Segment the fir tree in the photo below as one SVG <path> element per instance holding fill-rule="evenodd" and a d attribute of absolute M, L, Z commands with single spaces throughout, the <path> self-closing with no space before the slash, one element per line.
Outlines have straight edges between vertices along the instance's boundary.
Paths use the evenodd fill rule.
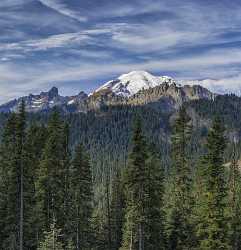
<path fill-rule="evenodd" d="M 50 230 L 44 232 L 44 237 L 43 241 L 42 241 L 37 249 L 38 250 L 64 250 L 62 242 L 60 239 L 61 237 L 61 230 L 57 228 L 55 222 L 54 223 L 50 225 Z"/>
<path fill-rule="evenodd" d="M 17 249 L 18 243 L 18 218 L 18 210 L 16 202 L 16 176 L 15 172 L 16 168 L 16 159 L 15 155 L 16 149 L 16 128 L 17 118 L 15 114 L 11 114 L 5 125 L 1 144 L 0 159 L 0 216 L 0 249 Z"/>
<path fill-rule="evenodd" d="M 111 199 L 110 208 L 110 212 L 111 242 L 112 248 L 113 250 L 117 250 L 121 247 L 122 239 L 122 230 L 124 219 L 124 208 L 125 206 L 124 201 L 123 184 L 118 170 L 116 174 L 113 178 L 112 185 Z"/>
<path fill-rule="evenodd" d="M 199 211 L 199 220 L 197 226 L 197 235 L 199 238 L 199 249 L 208 250 L 225 249 L 229 249 L 230 247 L 228 243 L 227 230 L 227 217 L 225 213 L 227 206 L 227 187 L 225 177 L 225 171 L 223 163 L 223 155 L 225 147 L 224 129 L 220 120 L 221 119 L 216 118 L 213 123 L 211 130 L 209 132 L 207 142 L 207 148 L 208 152 L 204 159 L 203 164 L 204 169 L 203 172 L 203 193 L 200 197 L 204 200 L 198 203 L 201 204 Z"/>
<path fill-rule="evenodd" d="M 167 224 L 168 238 L 168 249 L 188 249 L 192 248 L 193 243 L 194 239 L 194 232 L 192 224 L 190 215 L 192 214 L 193 203 L 192 190 L 192 182 L 190 160 L 188 149 L 189 147 L 191 131 L 190 118 L 187 113 L 185 108 L 181 107 L 178 114 L 178 117 L 175 122 L 172 139 L 172 176 L 171 180 L 172 192 L 170 199 L 171 201 L 169 214 Z"/>
<path fill-rule="evenodd" d="M 153 164 L 153 159 L 148 162 L 149 157 L 147 144 L 142 132 L 140 119 L 136 119 L 132 142 L 132 149 L 129 158 L 129 164 L 126 170 L 125 179 L 125 193 L 126 197 L 125 220 L 123 231 L 123 240 L 121 249 L 143 250 L 144 249 L 164 249 L 164 242 L 156 241 L 152 242 L 153 239 L 151 234 L 153 229 L 158 230 L 158 240 L 160 239 L 162 227 L 160 221 L 162 217 L 160 216 L 162 195 L 159 196 L 162 185 L 161 180 L 156 172 L 157 168 Z M 153 186 L 150 186 L 152 182 Z M 150 216 L 151 213 L 154 216 Z"/>
<path fill-rule="evenodd" d="M 17 115 L 11 115 L 6 127 L 3 140 L 1 154 L 2 159 L 1 163 L 3 176 L 6 190 L 4 196 L 5 202 L 4 209 L 5 215 L 4 219 L 5 223 L 5 227 L 2 234 L 7 237 L 1 242 L 6 250 L 10 246 L 14 249 L 32 249 L 36 244 L 34 233 L 34 228 L 33 221 L 35 216 L 33 212 L 34 205 L 33 201 L 34 193 L 34 186 L 33 173 L 28 161 L 28 155 L 26 151 L 26 128 L 25 105 L 22 101 Z"/>
<path fill-rule="evenodd" d="M 147 203 L 147 212 L 146 210 L 148 225 L 147 223 L 147 228 L 146 232 L 148 236 L 148 249 L 152 250 L 161 249 L 166 249 L 165 242 L 166 242 L 165 235 L 164 222 L 165 218 L 164 209 L 163 211 L 164 203 L 163 199 L 164 197 L 164 169 L 160 163 L 161 161 L 155 149 L 155 146 L 152 145 L 149 149 L 148 154 L 148 159 L 147 164 L 149 173 L 147 185 L 147 192 L 148 196 Z"/>
<path fill-rule="evenodd" d="M 76 148 L 74 157 L 70 171 L 70 194 L 71 198 L 70 203 L 70 211 L 71 213 L 69 218 L 72 228 L 72 238 L 74 243 L 77 250 L 82 250 L 91 249 L 92 241 L 92 231 L 91 222 L 93 210 L 93 189 L 91 168 L 88 157 L 84 151 L 82 146 L 78 145 Z"/>
<path fill-rule="evenodd" d="M 36 206 L 38 218 L 38 230 L 41 239 L 41 233 L 43 230 L 48 231 L 51 224 L 55 221 L 57 227 L 63 229 L 65 224 L 66 217 L 64 212 L 65 191 L 66 186 L 65 181 L 66 172 L 64 138 L 64 132 L 63 123 L 58 112 L 54 111 L 50 118 L 47 129 L 47 138 L 43 152 L 42 158 L 40 164 L 36 186 L 36 199 L 37 203 Z"/>
<path fill-rule="evenodd" d="M 238 164 L 238 159 L 236 146 L 234 143 L 233 150 L 233 154 L 231 163 L 230 167 L 229 182 L 229 202 L 230 222 L 229 235 L 230 241 L 230 245 L 233 250 L 240 250 L 241 248 L 241 204 L 240 206 L 241 198 L 241 179 L 240 172 Z"/>
<path fill-rule="evenodd" d="M 63 218 L 65 222 L 62 226 L 63 230 L 63 240 L 69 244 L 68 240 L 70 236 L 71 232 L 71 223 L 68 223 L 70 219 L 69 216 L 69 208 L 71 205 L 71 197 L 70 192 L 71 192 L 70 188 L 71 182 L 70 170 L 71 160 L 71 155 L 69 141 L 69 127 L 66 122 L 65 124 L 64 122 L 63 129 L 63 155 L 62 159 L 63 169 L 64 173 L 63 174 L 64 179 L 62 181 L 64 184 L 64 188 L 63 193 L 64 197 L 63 202 L 63 208 L 62 206 L 63 212 Z M 65 245 L 65 249 L 67 247 L 66 243 Z"/>

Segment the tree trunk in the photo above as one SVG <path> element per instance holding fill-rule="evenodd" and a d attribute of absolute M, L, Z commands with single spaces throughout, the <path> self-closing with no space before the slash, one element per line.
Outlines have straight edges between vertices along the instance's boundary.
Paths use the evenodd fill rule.
<path fill-rule="evenodd" d="M 139 250 L 143 250 L 143 237 L 142 224 L 140 224 L 139 227 Z"/>
<path fill-rule="evenodd" d="M 133 250 L 133 231 L 131 229 L 131 237 L 130 242 L 130 246 L 129 250 Z"/>

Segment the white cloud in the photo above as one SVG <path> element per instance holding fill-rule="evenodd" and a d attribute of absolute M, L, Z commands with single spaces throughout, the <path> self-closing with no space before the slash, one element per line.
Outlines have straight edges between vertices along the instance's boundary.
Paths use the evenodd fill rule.
<path fill-rule="evenodd" d="M 233 76 L 227 77 L 220 79 L 207 79 L 199 81 L 183 81 L 183 84 L 194 85 L 198 84 L 205 87 L 210 90 L 216 93 L 222 94 L 233 93 L 240 96 L 241 94 L 241 73 L 237 73 L 239 74 Z"/>
<path fill-rule="evenodd" d="M 67 87 L 69 81 L 90 81 L 127 72 L 133 70 L 147 70 L 157 72 L 175 72 L 178 78 L 216 78 L 222 80 L 205 82 L 211 88 L 217 88 L 221 91 L 228 88 L 235 90 L 240 87 L 240 77 L 241 49 L 232 49 L 234 42 L 240 41 L 241 37 L 239 33 L 241 26 L 240 6 L 236 1 L 230 2 L 228 7 L 220 3 L 210 7 L 214 3 L 204 4 L 200 1 L 181 1 L 173 0 L 165 1 L 143 0 L 123 2 L 107 1 L 102 5 L 98 4 L 91 9 L 83 8 L 84 4 L 79 3 L 79 8 L 73 9 L 67 1 L 57 0 L 37 0 L 56 12 L 46 11 L 46 13 L 24 15 L 14 11 L 5 12 L 0 10 L 2 18 L 0 22 L 1 27 L 12 27 L 19 22 L 23 27 L 28 26 L 39 28 L 40 33 L 46 28 L 56 26 L 55 32 L 60 34 L 36 39 L 25 34 L 26 30 L 17 31 L 15 36 L 10 32 L 6 32 L 6 36 L 1 36 L 0 51 L 1 55 L 0 74 L 0 102 L 13 97 L 48 88 L 52 83 L 60 85 L 65 82 Z M 138 21 L 134 16 L 146 13 L 153 13 L 158 11 L 163 12 L 163 16 L 145 21 Z M 0 7 L 13 7 L 33 0 L 1 0 Z M 41 52 L 48 52 L 59 47 L 56 59 L 49 57 L 42 57 Z M 32 63 L 27 63 L 31 52 L 36 52 L 36 57 Z M 19 42 L 5 42 L 8 34 Z M 64 57 L 68 52 L 73 58 L 67 61 Z M 25 57 L 23 66 L 16 60 Z M 227 49 L 209 49 L 221 46 Z M 67 29 L 63 31 L 59 30 L 62 26 Z M 233 31 L 236 35 L 227 35 Z M 108 22 L 108 18 L 114 18 L 113 20 Z M 37 61 L 39 54 L 41 62 Z M 199 52 L 198 47 L 204 48 Z M 73 22 L 78 24 L 73 27 Z M 102 58 L 102 64 L 98 60 Z"/>
<path fill-rule="evenodd" d="M 1 0 L 0 4 L 0 8 L 6 8 L 18 6 L 25 4 L 26 4 L 32 1 L 33 0 Z"/>
<path fill-rule="evenodd" d="M 41 3 L 49 8 L 50 8 L 65 16 L 69 17 L 73 19 L 77 20 L 81 22 L 86 22 L 87 20 L 87 18 L 83 16 L 80 16 L 80 13 L 74 11 L 68 8 L 66 4 L 62 3 L 57 0 L 37 0 Z"/>
<path fill-rule="evenodd" d="M 90 39 L 90 37 L 82 32 L 78 32 L 74 33 L 67 33 L 49 36 L 49 37 L 41 39 L 29 40 L 24 41 L 16 43 L 10 43 L 0 44 L 0 50 L 12 51 L 16 51 L 17 49 L 20 53 L 22 52 L 26 52 L 37 51 L 46 50 L 54 48 L 58 48 L 68 46 L 74 45 L 82 43 L 82 46 L 85 41 L 86 41 Z"/>
<path fill-rule="evenodd" d="M 219 91 L 229 88 L 229 89 L 234 90 L 241 87 L 240 77 L 234 67 L 232 74 L 236 73 L 236 77 L 230 76 L 229 70 L 225 74 L 226 67 L 230 65 L 230 64 L 239 66 L 241 59 L 241 50 L 227 50 L 221 49 L 223 50 L 214 50 L 201 56 L 190 56 L 182 59 L 162 60 L 153 61 L 153 60 L 141 62 L 142 63 L 112 62 L 101 64 L 97 62 L 84 62 L 74 61 L 66 63 L 63 58 L 58 65 L 50 62 L 42 64 L 24 66 L 18 65 L 8 62 L 0 67 L 0 91 L 1 93 L 0 102 L 7 101 L 10 92 L 12 97 L 16 97 L 33 91 L 37 92 L 52 86 L 53 85 L 61 86 L 64 82 L 66 89 L 68 86 L 68 82 L 75 81 L 79 81 L 79 91 L 84 89 L 82 83 L 94 81 L 104 77 L 117 75 L 134 70 L 147 70 L 153 72 L 158 72 L 162 75 L 162 72 L 173 71 L 181 73 L 181 78 L 185 78 L 185 74 L 190 78 L 195 79 L 201 71 L 201 75 L 213 78 L 220 76 L 221 79 L 217 81 L 209 81 L 209 87 L 211 88 L 218 87 Z M 206 86 L 206 82 L 202 83 Z M 88 89 L 92 89 L 90 85 Z"/>

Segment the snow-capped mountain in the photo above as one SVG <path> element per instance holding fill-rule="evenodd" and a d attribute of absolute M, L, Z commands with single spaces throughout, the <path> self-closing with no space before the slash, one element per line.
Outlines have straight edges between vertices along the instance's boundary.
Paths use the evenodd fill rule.
<path fill-rule="evenodd" d="M 144 71 L 133 71 L 127 74 L 124 74 L 114 80 L 109 81 L 96 90 L 91 94 L 88 95 L 82 91 L 77 95 L 64 97 L 58 94 L 58 90 L 55 86 L 47 92 L 41 92 L 40 94 L 36 95 L 31 94 L 28 96 L 18 98 L 0 106 L 0 112 L 8 112 L 17 111 L 20 103 L 24 100 L 27 112 L 32 112 L 47 111 L 56 106 L 61 108 L 64 112 L 86 112 L 89 110 L 95 110 L 104 106 L 125 104 L 136 105 L 142 105 L 153 102 L 157 102 L 165 100 L 165 102 L 170 104 L 172 108 L 176 108 L 186 101 L 201 99 L 211 99 L 214 95 L 205 88 L 198 85 L 190 86 L 186 84 L 186 82 L 176 82 L 173 78 L 166 76 L 156 76 Z"/>
<path fill-rule="evenodd" d="M 140 90 L 152 88 L 163 84 L 169 84 L 167 85 L 178 84 L 175 80 L 170 77 L 166 76 L 154 76 L 151 74 L 145 71 L 133 71 L 129 73 L 121 75 L 121 76 L 114 80 L 109 81 L 103 85 L 94 92 L 95 93 L 103 91 L 107 91 L 112 92 L 117 95 L 125 97 L 129 97 L 132 96 L 140 91 Z"/>

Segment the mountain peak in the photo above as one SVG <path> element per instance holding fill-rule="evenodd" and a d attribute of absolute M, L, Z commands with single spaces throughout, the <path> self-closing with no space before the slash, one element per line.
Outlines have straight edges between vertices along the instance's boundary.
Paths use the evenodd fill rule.
<path fill-rule="evenodd" d="M 153 75 L 146 71 L 131 71 L 128 73 L 122 74 L 118 79 L 126 78 L 137 77 L 152 77 Z"/>
<path fill-rule="evenodd" d="M 120 76 L 116 79 L 108 82 L 103 85 L 94 92 L 97 92 L 107 90 L 108 90 L 118 95 L 126 97 L 129 97 L 135 94 L 141 90 L 146 89 L 152 88 L 158 86 L 162 84 L 167 84 L 169 85 L 176 84 L 175 80 L 173 78 L 166 76 L 155 76 L 145 71 L 131 71 L 130 73 L 124 74 Z"/>
<path fill-rule="evenodd" d="M 50 97 L 51 99 L 58 96 L 59 95 L 58 88 L 54 86 L 54 87 L 51 88 L 48 92 L 49 99 Z"/>
<path fill-rule="evenodd" d="M 57 87 L 53 87 L 48 91 L 35 95 L 31 94 L 9 102 L 0 106 L 0 112 L 10 112 L 18 110 L 18 106 L 21 100 L 24 100 L 26 104 L 26 110 L 29 112 L 47 111 L 55 106 L 63 107 L 65 111 L 71 110 L 71 112 L 80 111 L 84 111 L 101 107 L 100 105 L 119 104 L 123 101 L 126 103 L 146 103 L 160 100 L 161 97 L 170 98 L 180 104 L 181 103 L 186 100 L 190 100 L 203 98 L 208 99 L 212 98 L 212 93 L 202 87 L 196 86 L 191 87 L 183 82 L 179 81 L 183 86 L 183 87 L 171 77 L 167 76 L 155 76 L 148 72 L 144 71 L 132 71 L 128 73 L 120 75 L 119 77 L 104 84 L 93 93 L 94 95 L 81 92 L 77 95 L 71 96 L 60 96 Z"/>

